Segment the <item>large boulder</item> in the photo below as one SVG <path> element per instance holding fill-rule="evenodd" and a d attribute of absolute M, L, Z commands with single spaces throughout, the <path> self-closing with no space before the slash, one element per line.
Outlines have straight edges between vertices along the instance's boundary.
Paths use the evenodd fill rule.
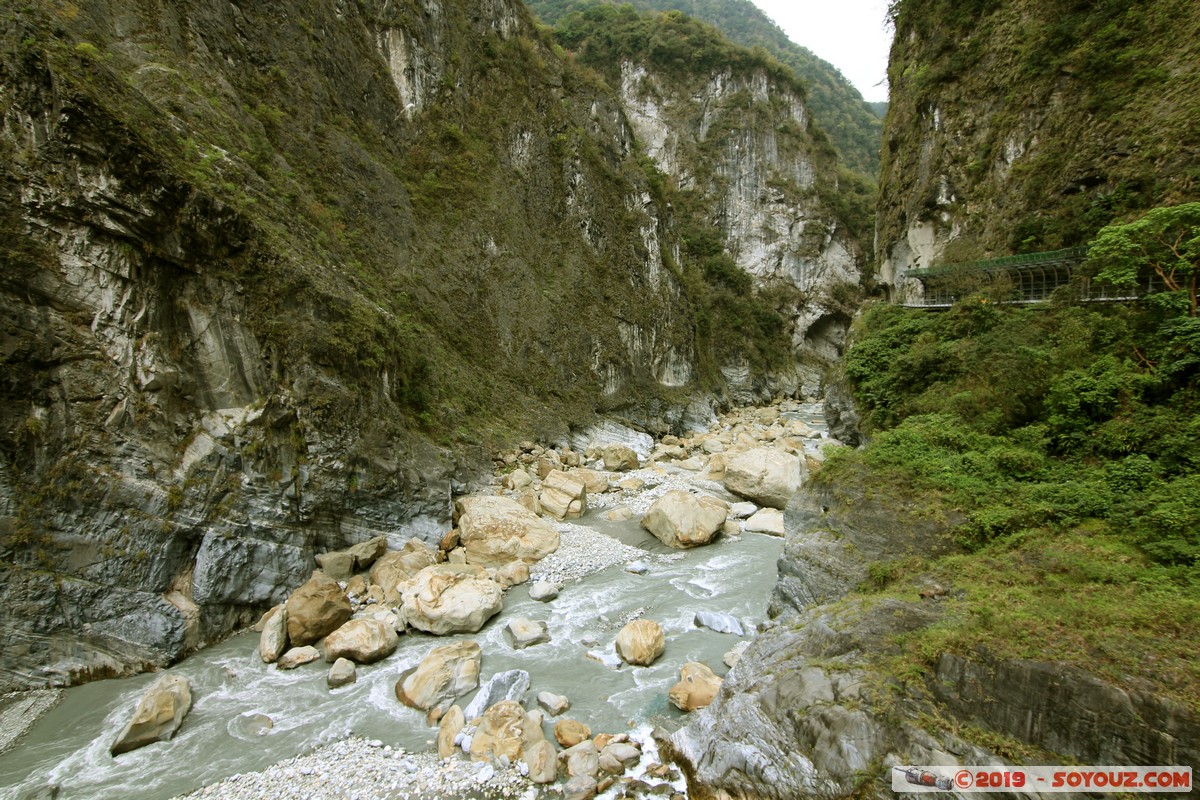
<path fill-rule="evenodd" d="M 360 664 L 370 664 L 385 658 L 393 653 L 398 645 L 398 637 L 394 628 L 379 620 L 367 618 L 349 621 L 328 635 L 325 642 L 325 659 L 331 662 L 343 657 Z"/>
<path fill-rule="evenodd" d="M 393 606 L 400 605 L 400 587 L 423 569 L 438 562 L 438 551 L 415 537 L 407 542 L 399 551 L 387 551 L 375 561 L 370 570 L 370 581 L 382 590 L 385 602 Z"/>
<path fill-rule="evenodd" d="M 588 494 L 601 494 L 607 491 L 609 487 L 609 480 L 608 475 L 604 472 L 584 467 L 580 467 L 569 471 L 569 476 L 576 481 L 583 483 L 585 489 Z"/>
<path fill-rule="evenodd" d="M 312 644 L 338 628 L 351 617 L 352 612 L 349 600 L 336 581 L 317 570 L 309 580 L 290 595 L 286 602 L 288 639 L 293 646 L 302 646 Z"/>
<path fill-rule="evenodd" d="M 639 469 L 640 464 L 639 457 L 633 449 L 623 444 L 611 444 L 602 448 L 601 455 L 605 469 L 609 471 L 627 471 Z"/>
<path fill-rule="evenodd" d="M 274 663 L 286 650 L 288 645 L 287 622 L 287 614 L 285 606 L 281 604 L 270 610 L 263 620 L 259 646 L 260 657 L 264 663 Z"/>
<path fill-rule="evenodd" d="M 484 713 L 471 740 L 470 758 L 477 761 L 495 761 L 506 757 L 510 763 L 521 759 L 534 744 L 545 740 L 541 727 L 537 719 L 526 712 L 518 702 L 511 700 L 504 700 L 493 705 Z"/>
<path fill-rule="evenodd" d="M 539 499 L 543 511 L 560 520 L 579 519 L 587 512 L 587 492 L 585 484 L 570 474 L 558 470 L 554 470 L 545 475 Z"/>
<path fill-rule="evenodd" d="M 518 502 L 508 498 L 496 496 L 468 496 L 456 501 L 461 542 L 465 549 L 468 563 L 494 567 L 499 567 L 516 560 L 534 563 L 557 549 L 559 545 L 559 534 L 551 523 L 537 516 Z"/>
<path fill-rule="evenodd" d="M 440 635 L 463 632 L 473 633 L 481 629 L 485 622 L 501 610 L 503 602 L 503 589 L 480 568 L 468 565 L 443 564 L 427 567 L 401 587 L 401 596 L 404 619 L 409 626 L 430 633 Z"/>
<path fill-rule="evenodd" d="M 111 755 L 115 756 L 155 742 L 168 740 L 173 737 L 192 706 L 191 686 L 187 678 L 176 674 L 168 674 L 162 676 L 147 689 L 140 699 L 133 717 L 117 737 L 110 749 Z"/>
<path fill-rule="evenodd" d="M 687 662 L 680 669 L 680 680 L 669 690 L 668 697 L 670 702 L 682 711 L 687 712 L 706 707 L 714 700 L 724 680 L 718 676 L 705 664 L 698 662 Z"/>
<path fill-rule="evenodd" d="M 641 526 L 669 547 L 687 548 L 708 544 L 725 523 L 728 507 L 724 501 L 710 496 L 697 496 L 685 490 L 671 490 L 656 500 L 641 520 Z"/>
<path fill-rule="evenodd" d="M 759 447 L 740 453 L 729 459 L 724 474 L 724 485 L 730 492 L 771 508 L 783 509 L 801 485 L 805 469 L 804 463 L 800 458 L 778 450 Z"/>
<path fill-rule="evenodd" d="M 412 670 L 404 673 L 396 684 L 395 691 L 399 701 L 410 707 L 425 711 L 442 706 L 447 706 L 455 700 L 478 686 L 481 660 L 481 649 L 475 641 L 463 641 L 435 648 Z"/>
<path fill-rule="evenodd" d="M 633 665 L 648 666 L 661 656 L 665 648 L 665 636 L 660 624 L 650 620 L 639 619 L 626 624 L 618 634 L 615 644 L 617 654 L 627 663 Z"/>

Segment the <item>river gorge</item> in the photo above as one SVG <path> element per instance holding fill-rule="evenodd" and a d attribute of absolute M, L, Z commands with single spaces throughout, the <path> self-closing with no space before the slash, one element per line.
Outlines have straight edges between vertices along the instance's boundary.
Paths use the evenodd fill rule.
<path fill-rule="evenodd" d="M 175 738 L 115 757 L 108 750 L 154 675 L 95 682 L 71 689 L 0 761 L 0 781 L 17 798 L 54 786 L 61 798 L 159 798 L 180 794 L 356 736 L 364 749 L 393 757 L 393 774 L 419 776 L 425 785 L 407 789 L 439 796 L 429 757 L 437 732 L 423 714 L 396 701 L 396 680 L 434 648 L 452 641 L 476 640 L 483 651 L 480 681 L 513 669 L 529 673 L 528 701 L 543 690 L 567 696 L 571 706 L 564 716 L 580 720 L 597 733 L 629 733 L 647 747 L 637 778 L 687 794 L 681 774 L 649 780 L 643 772 L 659 758 L 650 730 L 675 731 L 687 718 L 666 700 L 684 662 L 702 662 L 724 675 L 726 655 L 765 623 L 783 539 L 765 532 L 738 532 L 744 521 L 708 545 L 682 550 L 667 547 L 638 524 L 654 500 L 679 488 L 744 504 L 707 474 L 707 459 L 676 445 L 672 454 L 693 459 L 660 457 L 637 470 L 605 474 L 613 490 L 588 496 L 588 510 L 582 519 L 556 523 L 562 541 L 557 552 L 530 566 L 531 582 L 507 589 L 503 611 L 477 633 L 434 637 L 410 629 L 390 658 L 358 669 L 358 681 L 343 688 L 328 689 L 324 661 L 283 672 L 258 657 L 259 633 L 243 631 L 188 658 L 168 670 L 191 680 L 194 706 Z M 666 651 L 650 667 L 625 665 L 613 652 L 613 638 L 627 621 L 643 618 L 657 621 L 666 633 Z M 820 404 L 790 403 L 761 411 L 775 422 L 776 437 L 798 422 L 791 444 L 819 459 L 821 445 L 827 443 Z M 354 777 L 335 762 L 322 771 L 293 772 L 294 780 L 314 779 L 315 796 L 353 796 Z M 546 621 L 550 641 L 516 650 L 505 637 L 506 623 L 519 616 Z M 745 409 L 713 426 L 711 442 L 745 435 L 751 427 L 761 436 L 770 426 L 741 422 L 756 419 L 757 410 Z M 739 626 L 742 632 L 718 632 L 697 624 L 698 612 L 714 612 Z M 485 794 L 500 789 L 471 781 L 485 765 L 465 761 L 456 769 L 465 786 Z M 557 597 L 545 603 L 529 598 L 529 587 L 540 581 L 562 586 Z M 225 784 L 233 796 L 247 796 L 248 777 Z M 547 733 L 558 719 L 546 716 Z"/>

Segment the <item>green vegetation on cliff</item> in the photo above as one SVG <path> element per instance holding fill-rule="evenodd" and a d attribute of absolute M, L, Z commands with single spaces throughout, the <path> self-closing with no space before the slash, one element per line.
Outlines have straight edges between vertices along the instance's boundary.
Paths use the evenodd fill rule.
<path fill-rule="evenodd" d="M 1102 227 L 1159 206 L 1200 198 L 1200 6 L 1190 0 L 1079 2 L 1075 0 L 897 0 L 891 5 L 896 31 L 888 74 L 893 92 L 886 122 L 881 177 L 879 241 L 886 251 L 902 240 L 908 227 L 919 221 L 932 223 L 949 244 L 946 262 L 1083 245 Z"/>
<path fill-rule="evenodd" d="M 996 655 L 1067 662 L 1123 684 L 1141 680 L 1200 709 L 1200 672 L 1191 645 L 1200 635 L 1200 330 L 1185 303 L 1163 302 L 1142 307 L 1057 305 L 1027 308 L 1000 305 L 981 292 L 940 315 L 882 304 L 866 312 L 844 365 L 872 437 L 863 451 L 838 451 L 817 479 L 892 498 L 922 516 L 952 521 L 962 553 L 936 559 L 915 559 L 877 568 L 878 585 L 886 586 L 899 576 L 933 578 L 950 589 L 952 612 L 945 623 L 912 636 L 904 645 L 917 664 L 931 665 L 939 652 L 986 650 Z"/>
<path fill-rule="evenodd" d="M 881 129 L 880 116 L 836 68 L 790 40 L 782 30 L 749 0 L 634 0 L 630 5 L 638 10 L 661 12 L 678 11 L 715 26 L 731 41 L 744 47 L 761 49 L 792 70 L 805 87 L 811 112 L 819 128 L 827 134 L 848 167 L 873 182 L 878 172 Z M 545 22 L 555 25 L 572 13 L 607 3 L 603 0 L 530 0 L 528 5 Z"/>
<path fill-rule="evenodd" d="M 719 198 L 729 196 L 728 152 L 739 147 L 738 135 L 770 130 L 773 149 L 790 162 L 800 160 L 813 168 L 813 187 L 803 187 L 781 167 L 769 180 L 769 186 L 795 202 L 808 201 L 868 251 L 874 193 L 872 184 L 839 165 L 834 150 L 809 119 L 804 126 L 791 117 L 787 97 L 805 98 L 805 90 L 792 71 L 761 49 L 749 49 L 733 43 L 712 26 L 678 12 L 640 13 L 628 5 L 596 4 L 562 18 L 556 32 L 557 41 L 573 55 L 577 64 L 595 71 L 612 88 L 622 87 L 622 63 L 631 62 L 650 70 L 654 77 L 644 77 L 635 91 L 692 98 L 709 86 L 715 75 L 725 72 L 744 84 L 764 75 L 772 86 L 768 99 L 756 98 L 746 89 L 706 99 L 702 119 L 670 120 L 668 126 L 705 128 L 703 135 L 691 130 L 681 137 L 678 156 L 687 181 L 663 174 L 648 156 L 641 158 L 657 208 L 669 209 L 680 236 L 678 258 L 666 257 L 694 302 L 698 360 L 707 373 L 735 359 L 744 359 L 755 369 L 776 368 L 786 363 L 792 348 L 784 323 L 788 312 L 806 300 L 795 286 L 780 280 L 756 289 L 751 276 L 737 265 L 715 222 L 728 213 Z M 816 258 L 820 253 L 815 235 L 805 256 Z"/>
<path fill-rule="evenodd" d="M 479 36 L 465 10 L 447 6 L 434 33 L 420 5 L 363 2 L 338 12 L 326 4 L 303 3 L 281 11 L 202 8 L 130 13 L 118 26 L 107 6 L 85 9 L 63 2 L 2 11 L 4 85 L 19 88 L 4 100 L 30 106 L 44 90 L 64 109 L 61 138 L 97 136 L 101 168 L 117 173 L 122 187 L 188 198 L 206 207 L 179 220 L 218 229 L 227 246 L 199 268 L 244 289 L 252 310 L 247 322 L 293 378 L 310 365 L 324 376 L 306 383 L 308 407 L 338 424 L 355 425 L 362 415 L 445 434 L 477 422 L 587 413 L 595 407 L 599 381 L 580 366 L 601 342 L 613 354 L 623 350 L 610 309 L 647 330 L 665 320 L 632 286 L 647 260 L 639 225 L 624 200 L 646 187 L 638 162 L 616 153 L 617 131 L 592 129 L 587 116 L 598 90 L 524 20 L 513 18 L 513 36 L 494 28 Z M 175 254 L 166 229 L 131 232 L 151 271 L 194 270 L 187 247 Z M 396 51 L 425 35 L 440 37 L 441 49 L 428 60 L 407 65 L 410 97 L 401 97 L 382 45 L 392 35 Z M 40 185 L 57 155 L 27 141 L 4 168 L 7 185 Z M 573 174 L 594 236 L 591 244 L 565 206 Z M 667 337 L 682 353 L 692 348 L 692 327 L 682 313 Z M 514 142 L 525 142 L 527 168 L 514 153 Z M 628 376 L 654 389 L 652 375 Z M 530 87 L 560 87 L 556 98 Z"/>

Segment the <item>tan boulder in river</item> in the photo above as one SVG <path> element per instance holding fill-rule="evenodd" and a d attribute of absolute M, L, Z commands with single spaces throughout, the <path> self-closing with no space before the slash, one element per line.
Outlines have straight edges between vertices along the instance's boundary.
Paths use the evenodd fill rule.
<path fill-rule="evenodd" d="M 805 464 L 800 458 L 775 449 L 760 447 L 733 456 L 728 462 L 724 474 L 724 486 L 731 492 L 765 506 L 783 509 L 798 490 L 803 479 Z"/>
<path fill-rule="evenodd" d="M 720 499 L 706 495 L 698 496 L 685 490 L 671 490 L 656 500 L 641 520 L 641 526 L 670 547 L 687 548 L 708 544 L 725 523 L 729 506 Z"/>
<path fill-rule="evenodd" d="M 371 568 L 370 575 L 371 583 L 380 587 L 386 602 L 392 605 L 400 605 L 400 586 L 423 569 L 438 562 L 437 551 L 414 536 L 399 551 L 388 551 L 377 559 Z"/>
<path fill-rule="evenodd" d="M 481 658 L 481 649 L 476 642 L 467 640 L 435 648 L 411 671 L 403 675 L 396 685 L 395 690 L 398 700 L 408 706 L 424 711 L 440 706 L 448 706 L 457 698 L 478 687 Z"/>
<path fill-rule="evenodd" d="M 650 620 L 639 619 L 631 622 L 624 626 L 617 636 L 615 644 L 617 653 L 623 660 L 632 665 L 647 666 L 653 663 L 665 651 L 665 637 L 660 624 Z"/>
<path fill-rule="evenodd" d="M 317 570 L 306 583 L 291 593 L 286 602 L 288 639 L 293 647 L 312 644 L 338 628 L 351 617 L 352 612 L 349 600 L 336 581 Z"/>
<path fill-rule="evenodd" d="M 455 501 L 461 542 L 465 549 L 468 563 L 494 567 L 499 567 L 516 560 L 533 563 L 558 549 L 560 541 L 558 532 L 551 523 L 537 516 L 520 503 L 509 498 L 496 496 L 468 496 Z"/>
<path fill-rule="evenodd" d="M 325 657 L 327 662 L 335 662 L 340 656 L 360 664 L 370 664 L 385 658 L 393 653 L 398 645 L 398 638 L 394 627 L 376 619 L 364 618 L 349 621 L 328 635 L 325 642 Z"/>
<path fill-rule="evenodd" d="M 111 755 L 115 756 L 155 742 L 168 740 L 173 737 L 192 706 L 192 698 L 188 678 L 177 674 L 168 674 L 160 677 L 143 694 L 132 718 L 117 737 L 110 749 Z"/>
<path fill-rule="evenodd" d="M 670 702 L 682 711 L 687 712 L 703 708 L 711 704 L 722 686 L 723 679 L 715 674 L 707 665 L 700 662 L 687 662 L 680 669 L 680 679 L 670 690 L 668 696 Z"/>
<path fill-rule="evenodd" d="M 472 738 L 470 749 L 471 759 L 477 761 L 496 761 L 505 756 L 511 763 L 523 758 L 532 745 L 545 739 L 541 726 L 534 717 L 527 713 L 519 703 L 513 700 L 504 700 L 493 705 L 485 711 Z"/>
<path fill-rule="evenodd" d="M 464 632 L 471 633 L 478 631 L 493 616 L 501 610 L 503 603 L 503 590 L 497 582 L 488 576 L 483 568 L 469 565 L 441 564 L 425 568 L 400 588 L 404 618 L 409 626 L 432 634 L 441 635 Z"/>

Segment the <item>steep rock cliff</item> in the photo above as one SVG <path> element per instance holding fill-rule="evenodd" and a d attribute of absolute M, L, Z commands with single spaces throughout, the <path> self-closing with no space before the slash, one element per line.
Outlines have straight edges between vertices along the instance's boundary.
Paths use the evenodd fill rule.
<path fill-rule="evenodd" d="M 859 92 L 835 67 L 789 39 L 786 33 L 751 0 L 634 0 L 630 5 L 639 10 L 661 12 L 678 11 L 715 26 L 731 41 L 747 48 L 761 47 L 793 71 L 805 88 L 808 106 L 821 131 L 828 136 L 845 164 L 873 182 L 878 172 L 882 112 L 874 109 L 877 104 L 866 103 Z M 527 4 L 541 19 L 550 24 L 558 24 L 569 12 L 612 0 L 532 0 Z M 870 25 L 883 20 L 864 19 L 862 24 Z"/>
<path fill-rule="evenodd" d="M 933 0 L 903 0 L 894 6 L 896 32 L 888 71 L 892 94 L 884 130 L 878 226 L 879 281 L 900 298 L 920 291 L 919 283 L 903 276 L 911 268 L 1082 245 L 1103 225 L 1155 206 L 1196 199 L 1200 134 L 1195 123 L 1200 85 L 1200 9 L 1184 0 L 1156 0 L 1150 4 L 1064 2 L 1060 0 L 976 0 L 962 4 Z"/>
<path fill-rule="evenodd" d="M 436 537 L 448 522 L 450 494 L 465 490 L 487 462 L 487 448 L 521 434 L 565 441 L 571 424 L 618 406 L 677 425 L 690 398 L 723 391 L 723 380 L 697 353 L 696 292 L 674 261 L 679 235 L 655 197 L 620 99 L 535 30 L 522 4 L 502 0 L 312 2 L 250 6 L 206 2 L 140 5 L 114 2 L 60 3 L 1 11 L 0 338 L 4 367 L 0 412 L 1 687 L 59 684 L 170 661 L 253 617 L 308 575 L 314 553 L 375 535 Z M 705 334 L 739 346 L 739 333 L 717 320 Z M 735 377 L 762 392 L 778 386 L 750 373 Z"/>
<path fill-rule="evenodd" d="M 640 16 L 631 11 L 600 6 L 565 19 L 559 30 L 560 40 L 616 88 L 637 144 L 653 166 L 657 187 L 681 231 L 682 246 L 677 258 L 699 264 L 706 280 L 739 293 L 760 297 L 786 318 L 794 350 L 818 365 L 833 362 L 840 354 L 866 251 L 865 210 L 856 206 L 862 186 L 838 166 L 836 156 L 812 120 L 804 90 L 788 70 L 765 55 L 735 46 L 713 29 L 676 12 Z M 738 358 L 720 364 L 724 377 L 736 383 L 749 366 Z"/>

